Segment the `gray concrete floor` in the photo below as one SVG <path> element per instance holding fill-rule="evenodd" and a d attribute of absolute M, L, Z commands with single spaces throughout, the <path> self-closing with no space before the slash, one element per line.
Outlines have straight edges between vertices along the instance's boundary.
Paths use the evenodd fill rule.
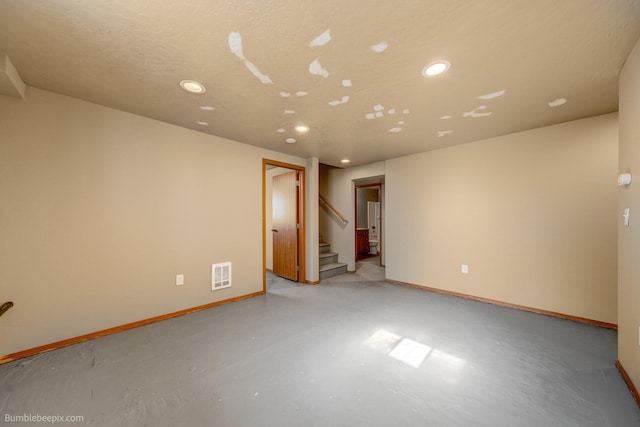
<path fill-rule="evenodd" d="M 374 259 L 358 264 L 358 272 L 325 280 L 319 286 L 302 285 L 269 276 L 268 294 L 53 351 L 0 366 L 0 416 L 3 422 L 15 415 L 82 415 L 85 421 L 74 425 L 121 426 L 526 426 L 625 427 L 640 426 L 640 411 L 615 368 L 617 332 L 382 282 L 385 275 Z"/>

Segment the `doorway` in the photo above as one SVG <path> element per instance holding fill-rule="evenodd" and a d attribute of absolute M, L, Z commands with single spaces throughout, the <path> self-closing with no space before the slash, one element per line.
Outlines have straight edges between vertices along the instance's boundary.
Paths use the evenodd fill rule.
<path fill-rule="evenodd" d="M 263 291 L 267 292 L 267 272 L 294 282 L 304 283 L 306 274 L 305 255 L 305 167 L 267 159 L 263 159 L 262 171 L 263 179 Z"/>
<path fill-rule="evenodd" d="M 375 182 L 355 182 L 355 204 L 354 208 L 355 216 L 355 260 L 360 261 L 366 259 L 375 259 L 377 264 L 384 265 L 382 249 L 383 247 L 383 193 L 382 180 Z"/>

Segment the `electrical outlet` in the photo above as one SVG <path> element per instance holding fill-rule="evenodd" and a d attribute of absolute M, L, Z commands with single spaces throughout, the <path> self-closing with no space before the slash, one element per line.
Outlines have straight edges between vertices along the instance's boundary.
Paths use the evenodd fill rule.
<path fill-rule="evenodd" d="M 180 275 L 176 275 L 176 286 L 180 286 L 184 284 L 184 274 L 178 274 Z"/>
<path fill-rule="evenodd" d="M 466 264 L 462 264 L 461 267 L 461 273 L 464 274 L 468 274 L 469 272 L 469 266 Z"/>

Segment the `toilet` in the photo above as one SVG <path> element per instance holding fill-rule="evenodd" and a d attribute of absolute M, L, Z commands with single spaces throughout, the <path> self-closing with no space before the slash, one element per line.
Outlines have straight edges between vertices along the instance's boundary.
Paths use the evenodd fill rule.
<path fill-rule="evenodd" d="M 369 240 L 369 254 L 371 255 L 375 255 L 378 253 L 378 249 L 379 241 L 377 240 Z"/>

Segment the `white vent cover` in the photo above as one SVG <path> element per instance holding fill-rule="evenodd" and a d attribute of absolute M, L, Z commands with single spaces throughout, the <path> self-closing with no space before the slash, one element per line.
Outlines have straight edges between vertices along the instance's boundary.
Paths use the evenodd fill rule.
<path fill-rule="evenodd" d="M 212 291 L 229 287 L 231 286 L 231 262 L 224 262 L 226 263 L 212 264 Z"/>

